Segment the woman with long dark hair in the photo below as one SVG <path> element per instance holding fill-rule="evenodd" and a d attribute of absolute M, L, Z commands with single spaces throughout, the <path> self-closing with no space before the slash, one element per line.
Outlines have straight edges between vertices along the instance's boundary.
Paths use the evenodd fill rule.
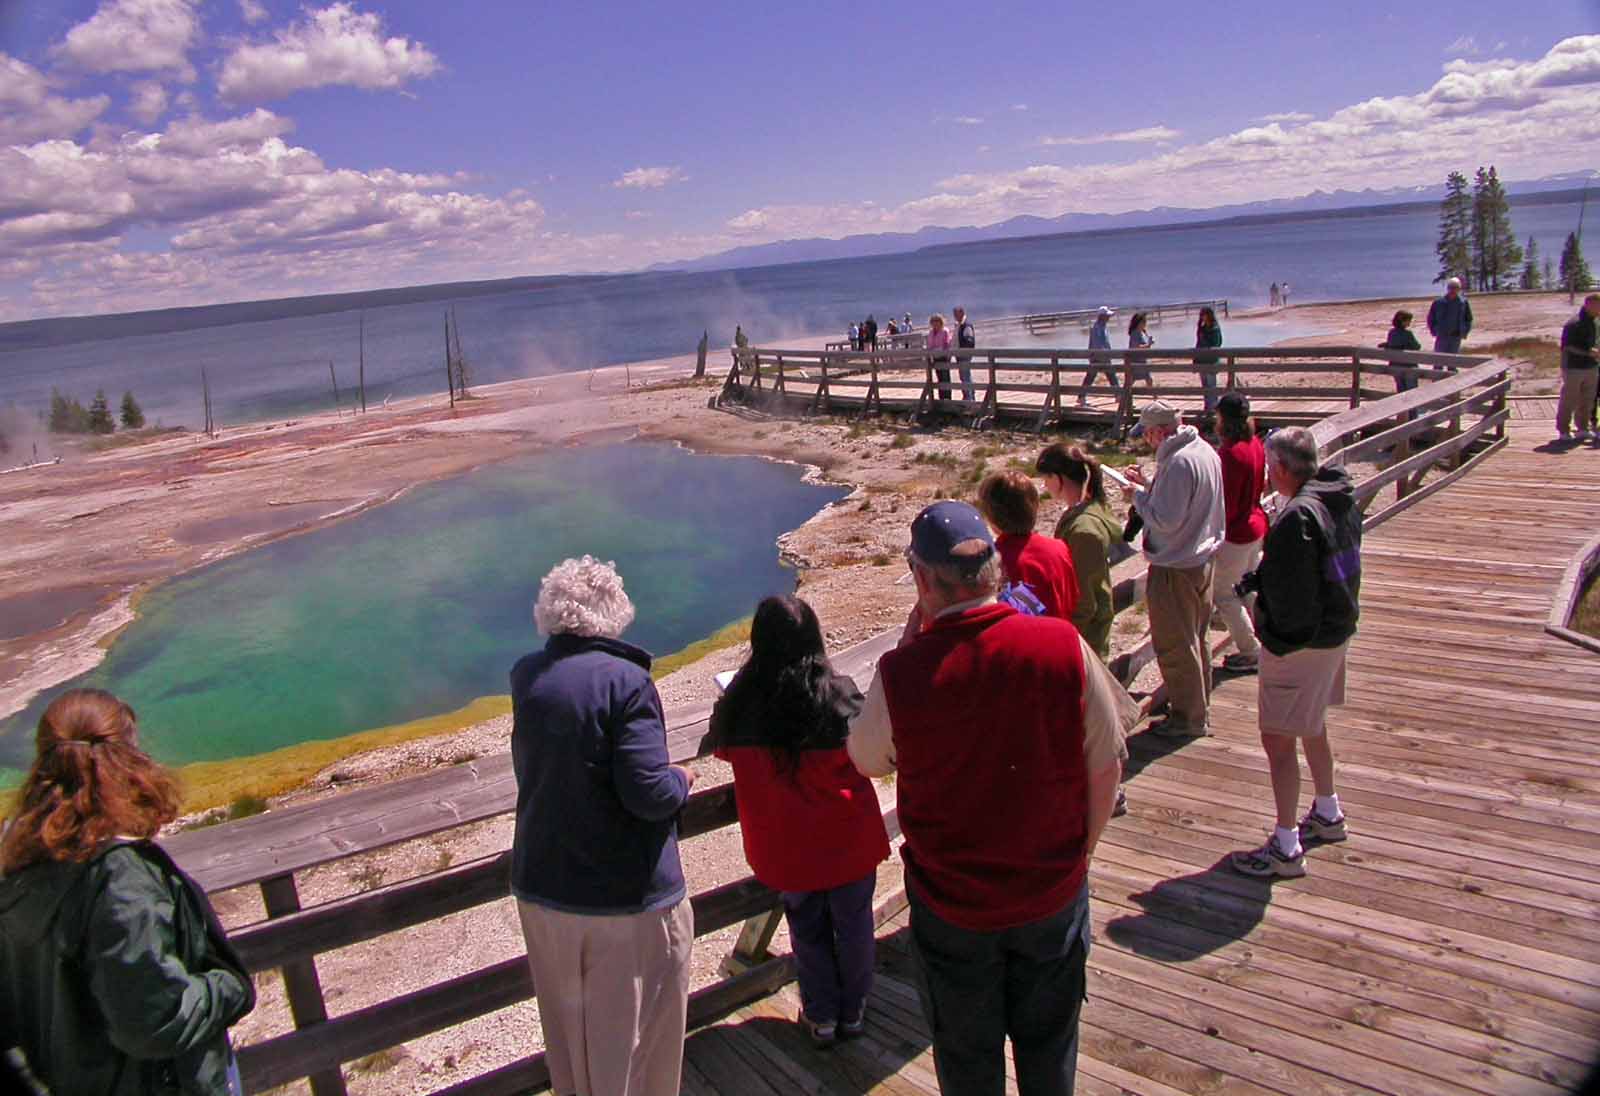
<path fill-rule="evenodd" d="M 222 1094 L 241 1092 L 226 1029 L 254 1007 L 254 986 L 203 893 L 151 839 L 178 814 L 178 793 L 171 775 L 139 749 L 134 711 L 112 694 L 96 689 L 74 689 L 60 695 L 45 709 L 36 730 L 36 754 L 0 843 L 0 1018 L 6 1045 L 20 1046 L 40 1081 L 53 1093 Z"/>
<path fill-rule="evenodd" d="M 1140 311 L 1134 313 L 1130 320 L 1128 328 L 1128 348 L 1132 350 L 1147 350 L 1154 347 L 1155 341 L 1148 331 L 1148 317 L 1146 312 Z M 1135 363 L 1130 365 L 1129 378 L 1130 389 L 1133 381 L 1142 379 L 1153 391 L 1154 387 L 1152 374 L 1147 362 L 1143 365 Z"/>
<path fill-rule="evenodd" d="M 1104 661 L 1109 658 L 1109 638 L 1114 615 L 1109 559 L 1111 547 L 1121 539 L 1122 524 L 1115 516 L 1106 497 L 1100 464 L 1078 447 L 1055 443 L 1041 452 L 1034 468 L 1053 498 L 1059 499 L 1068 506 L 1057 521 L 1053 536 L 1066 544 L 1078 586 L 1076 604 L 1070 619 L 1091 648 Z"/>
<path fill-rule="evenodd" d="M 1204 306 L 1199 311 L 1196 332 L 1196 350 L 1219 348 L 1223 345 L 1222 329 L 1211 306 Z M 1204 410 L 1209 413 L 1215 409 L 1217 400 L 1217 369 L 1205 370 L 1205 366 L 1214 366 L 1220 361 L 1220 355 L 1213 353 L 1196 353 L 1195 359 L 1204 393 Z"/>
<path fill-rule="evenodd" d="M 1241 578 L 1258 567 L 1268 523 L 1261 501 L 1266 485 L 1266 459 L 1262 441 L 1257 435 L 1248 400 L 1242 393 L 1230 391 L 1219 400 L 1217 421 L 1225 513 L 1225 540 L 1215 557 L 1213 601 L 1237 648 L 1223 659 L 1223 667 L 1231 672 L 1248 673 L 1256 671 L 1260 647 L 1250 618 L 1255 596 L 1242 597 L 1234 590 Z"/>
<path fill-rule="evenodd" d="M 757 607 L 751 627 L 751 654 L 713 710 L 709 727 L 716 755 L 733 766 L 739 817 L 746 855 L 757 879 L 781 893 L 796 961 L 804 1021 L 815 1043 L 825 1045 L 862 1032 L 875 952 L 872 904 L 877 867 L 890 853 L 874 786 L 855 767 L 845 751 L 849 720 L 860 708 L 862 697 L 851 678 L 834 672 L 827 658 L 817 615 L 803 599 L 787 595 L 765 598 Z"/>

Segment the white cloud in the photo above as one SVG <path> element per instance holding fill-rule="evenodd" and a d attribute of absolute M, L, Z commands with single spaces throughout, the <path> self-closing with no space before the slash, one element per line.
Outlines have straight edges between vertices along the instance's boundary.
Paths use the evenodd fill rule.
<path fill-rule="evenodd" d="M 686 181 L 688 177 L 679 166 L 655 166 L 653 167 L 638 167 L 625 172 L 611 183 L 612 187 L 630 189 L 659 189 L 673 183 Z"/>
<path fill-rule="evenodd" d="M 1259 121 L 1266 123 L 1286 123 L 1290 124 L 1311 121 L 1316 116 L 1305 112 L 1290 111 L 1286 112 L 1271 113 L 1260 117 Z"/>
<path fill-rule="evenodd" d="M 75 135 L 101 115 L 111 103 L 105 94 L 79 99 L 71 99 L 52 94 L 50 81 L 39 70 L 19 59 L 0 53 L 0 146 L 11 144 L 29 144 L 38 141 Z"/>
<path fill-rule="evenodd" d="M 650 215 L 646 210 L 626 210 L 624 214 L 626 219 L 634 221 L 647 220 Z"/>
<path fill-rule="evenodd" d="M 369 90 L 400 90 L 408 81 L 429 77 L 440 70 L 439 59 L 424 45 L 403 37 L 384 37 L 381 17 L 376 14 L 357 12 L 350 3 L 339 3 L 309 12 L 304 20 L 277 31 L 272 42 L 240 44 L 223 60 L 217 87 L 222 98 L 235 102 L 265 101 L 285 97 L 297 91 L 344 84 Z"/>
<path fill-rule="evenodd" d="M 271 16 L 261 0 L 239 0 L 241 16 L 246 23 L 254 25 L 265 21 Z"/>
<path fill-rule="evenodd" d="M 1083 146 L 1113 143 L 1139 143 L 1172 141 L 1181 136 L 1181 131 L 1160 125 L 1118 132 L 1110 132 L 1081 136 L 1047 136 L 1040 138 L 1039 144 L 1046 147 L 1067 146 Z"/>
<path fill-rule="evenodd" d="M 1025 103 L 1013 103 L 1010 108 L 1011 110 L 1019 112 L 1025 112 L 1029 109 L 1029 105 Z"/>
<path fill-rule="evenodd" d="M 54 52 L 72 65 L 95 73 L 172 71 L 184 82 L 194 81 L 195 73 L 188 60 L 188 52 L 196 43 L 200 33 L 199 20 L 193 0 L 105 0 L 91 18 L 72 27 Z"/>
<path fill-rule="evenodd" d="M 1455 39 L 1444 48 L 1445 54 L 1464 56 L 1473 56 L 1481 52 L 1474 36 L 1470 35 L 1462 35 Z"/>
<path fill-rule="evenodd" d="M 130 87 L 129 111 L 139 121 L 147 125 L 154 124 L 166 111 L 169 104 L 169 95 L 165 87 L 156 81 L 137 81 Z"/>
<path fill-rule="evenodd" d="M 976 116 L 956 116 L 950 120 L 955 124 L 967 126 L 973 126 L 982 125 L 986 119 Z"/>

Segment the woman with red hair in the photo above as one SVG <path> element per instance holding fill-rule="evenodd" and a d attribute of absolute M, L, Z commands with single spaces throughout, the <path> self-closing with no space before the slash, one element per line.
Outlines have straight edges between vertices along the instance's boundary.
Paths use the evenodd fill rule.
<path fill-rule="evenodd" d="M 138 747 L 134 711 L 102 689 L 74 689 L 60 695 L 46 709 L 37 726 L 35 758 L 0 842 L 0 1043 L 21 1048 L 39 1079 L 52 1092 L 223 1094 L 241 1091 L 226 1029 L 254 1007 L 254 986 L 204 895 L 151 838 L 177 814 L 179 800 L 173 778 Z"/>

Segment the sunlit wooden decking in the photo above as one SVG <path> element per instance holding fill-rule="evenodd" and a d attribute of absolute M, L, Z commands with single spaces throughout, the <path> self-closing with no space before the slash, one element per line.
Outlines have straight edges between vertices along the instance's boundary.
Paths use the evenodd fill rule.
<path fill-rule="evenodd" d="M 1546 422 L 1514 422 L 1509 445 L 1451 485 L 1376 528 L 1366 539 L 1362 626 L 1352 649 L 1348 703 L 1330 718 L 1351 839 L 1310 851 L 1306 879 L 1269 884 L 1237 876 L 1223 862 L 1228 851 L 1261 841 L 1271 813 L 1265 765 L 1256 737 L 1253 677 L 1218 683 L 1214 737 L 1174 745 L 1141 735 L 1131 740 L 1130 813 L 1112 824 L 1092 867 L 1095 944 L 1082 1034 L 1081 1093 L 1562 1093 L 1576 1086 L 1600 1047 L 1600 656 L 1547 635 L 1542 627 L 1567 560 L 1600 528 L 1600 448 L 1550 452 Z M 794 1023 L 793 986 L 690 1036 L 685 1093 L 917 1093 L 938 1091 L 918 1004 L 902 916 L 880 932 L 880 976 L 870 1005 L 870 1037 L 823 1053 L 812 1050 Z"/>

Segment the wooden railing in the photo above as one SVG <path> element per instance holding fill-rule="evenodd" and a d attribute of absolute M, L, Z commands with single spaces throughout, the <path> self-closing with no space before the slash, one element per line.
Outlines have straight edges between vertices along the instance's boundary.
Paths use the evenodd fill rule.
<path fill-rule="evenodd" d="M 526 959 L 514 958 L 330 1019 L 315 963 L 321 954 L 507 897 L 510 851 L 303 909 L 296 878 L 308 869 L 506 814 L 514 809 L 516 789 L 508 753 L 167 839 L 166 849 L 210 893 L 254 885 L 262 892 L 267 918 L 230 933 L 251 972 L 281 970 L 295 1029 L 241 1049 L 239 1057 L 247 1091 L 255 1092 L 307 1076 L 316 1096 L 344 1092 L 341 1064 L 527 999 L 534 992 Z M 1473 358 L 1474 364 L 1402 395 L 1393 395 L 1328 417 L 1312 426 L 1325 461 L 1343 461 L 1359 470 L 1384 463 L 1355 482 L 1370 528 L 1458 478 L 1504 442 L 1509 366 Z M 744 922 L 724 979 L 691 995 L 690 1023 L 697 1026 L 778 988 L 793 977 L 792 962 L 765 954 L 779 915 L 778 897 L 750 876 L 693 894 L 697 936 Z M 543 1057 L 537 1054 L 441 1091 L 478 1096 L 526 1091 L 547 1083 Z M 680 835 L 686 841 L 737 822 L 731 785 L 694 793 L 681 818 Z M 669 753 L 676 762 L 702 756 L 710 705 L 678 707 L 667 712 Z M 836 667 L 867 686 L 879 658 L 899 637 L 896 628 L 833 656 Z M 1136 555 L 1116 566 L 1115 603 L 1119 613 L 1138 601 L 1143 564 Z M 1148 637 L 1112 661 L 1112 669 L 1126 683 L 1154 657 Z M 903 907 L 903 890 L 876 910 L 880 924 Z M 1371 514 L 1372 505 L 1389 485 L 1396 487 L 1396 500 Z M 1159 690 L 1143 702 L 1146 709 L 1160 706 Z M 898 827 L 892 810 L 884 816 L 892 834 Z M 1443 473 L 1425 483 L 1421 476 L 1432 468 Z"/>
<path fill-rule="evenodd" d="M 1069 422 L 1131 425 L 1136 399 L 1204 399 L 1202 371 L 1217 376 L 1217 391 L 1240 389 L 1272 406 L 1258 405 L 1257 414 L 1275 423 L 1314 422 L 1326 416 L 1328 400 L 1339 400 L 1352 408 L 1391 395 L 1389 388 L 1368 387 L 1380 377 L 1387 386 L 1400 375 L 1428 382 L 1486 361 L 1480 357 L 1341 346 L 1335 347 L 1093 351 L 1083 348 L 981 348 L 930 355 L 924 351 L 855 352 L 752 348 L 735 351 L 718 400 L 794 405 L 806 413 L 948 415 L 990 425 L 1004 418 L 1030 420 L 1037 431 Z M 1114 408 L 1079 406 L 1078 397 L 1114 397 Z M 961 368 L 970 371 L 975 399 L 962 400 Z M 1312 383 L 1271 383 L 1271 377 L 1286 374 L 1309 377 Z M 1101 378 L 1111 369 L 1120 377 L 1116 387 Z M 1098 373 L 1094 386 L 1082 383 L 1091 367 Z M 1202 366 L 1195 358 L 1214 354 L 1217 360 Z"/>
<path fill-rule="evenodd" d="M 515 807 L 516 783 L 508 753 L 223 825 L 177 834 L 162 841 L 175 860 L 210 894 L 248 885 L 260 887 L 268 919 L 229 933 L 250 972 L 281 970 L 295 1030 L 239 1049 L 245 1091 L 258 1092 L 307 1076 L 316 1096 L 345 1092 L 340 1064 L 529 999 L 534 991 L 527 961 L 519 957 L 330 1019 L 316 967 L 317 955 L 502 899 L 509 894 L 510 851 L 302 910 L 295 877 L 311 868 L 509 813 Z M 745 922 L 727 978 L 690 996 L 690 1025 L 702 1024 L 773 991 L 794 976 L 791 960 L 765 954 L 780 913 L 778 894 L 748 876 L 692 895 L 697 937 Z M 543 1056 L 536 1055 L 441 1091 L 475 1096 L 520 1093 L 547 1083 Z M 680 839 L 686 840 L 737 823 L 733 789 L 729 784 L 693 794 L 680 817 Z M 702 756 L 710 707 L 698 704 L 668 710 L 669 754 L 676 763 Z M 835 665 L 865 682 L 895 637 L 885 634 L 838 654 Z M 876 911 L 880 924 L 903 907 L 903 891 L 885 900 Z M 893 810 L 884 815 L 892 837 L 899 829 Z"/>
<path fill-rule="evenodd" d="M 981 322 L 981 330 L 986 333 L 1022 329 L 1033 335 L 1071 326 L 1087 328 L 1098 315 L 1098 307 L 1050 312 L 984 317 Z M 1229 316 L 1229 301 L 1221 298 L 1117 308 L 1117 316 L 1130 316 L 1137 312 L 1145 312 L 1152 327 L 1174 316 L 1186 319 L 1204 307 L 1210 307 L 1224 317 Z M 831 351 L 852 351 L 848 339 L 825 342 L 824 349 Z M 915 348 L 925 346 L 925 332 L 911 331 L 909 343 L 899 344 Z M 881 349 L 894 349 L 880 332 L 879 341 Z M 907 335 L 895 335 L 896 339 L 905 340 Z"/>

